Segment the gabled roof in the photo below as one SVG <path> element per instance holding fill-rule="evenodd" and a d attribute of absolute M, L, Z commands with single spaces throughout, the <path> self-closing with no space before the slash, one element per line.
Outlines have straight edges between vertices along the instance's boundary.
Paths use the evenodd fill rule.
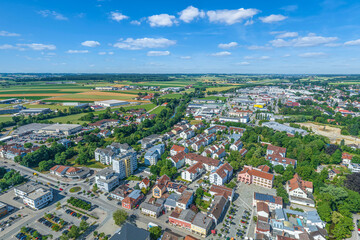
<path fill-rule="evenodd" d="M 171 149 L 172 150 L 178 152 L 185 151 L 185 147 L 177 145 L 173 145 Z"/>
<path fill-rule="evenodd" d="M 230 165 L 230 164 L 226 162 L 226 163 L 222 165 L 215 171 L 219 176 L 220 177 L 223 179 L 226 177 L 228 172 L 232 172 L 233 170 L 233 169 Z"/>
<path fill-rule="evenodd" d="M 289 179 L 288 184 L 290 191 L 292 191 L 299 188 L 306 192 L 306 189 L 309 188 L 313 189 L 313 183 L 309 181 L 305 181 L 301 179 L 299 175 L 296 172 L 294 176 L 290 181 Z"/>
<path fill-rule="evenodd" d="M 275 155 L 282 153 L 282 154 L 286 154 L 286 148 L 276 146 L 269 144 L 267 148 L 267 150 L 271 150 L 275 153 L 272 154 Z"/>

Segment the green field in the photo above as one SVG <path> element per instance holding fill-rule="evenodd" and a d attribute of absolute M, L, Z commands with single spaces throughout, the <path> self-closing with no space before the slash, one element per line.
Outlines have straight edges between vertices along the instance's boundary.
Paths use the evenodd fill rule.
<path fill-rule="evenodd" d="M 159 114 L 162 110 L 166 108 L 165 106 L 160 106 L 158 107 L 149 113 L 152 114 Z"/>
<path fill-rule="evenodd" d="M 0 123 L 3 122 L 11 121 L 12 120 L 12 116 L 7 115 L 5 116 L 0 115 Z"/>
<path fill-rule="evenodd" d="M 183 95 L 182 94 L 174 93 L 173 94 L 169 94 L 161 96 L 161 98 L 176 99 L 180 99 Z"/>
<path fill-rule="evenodd" d="M 89 123 L 85 121 L 80 121 L 79 119 L 83 116 L 87 114 L 88 113 L 78 113 L 80 114 L 76 114 L 67 116 L 60 117 L 49 119 L 49 121 L 51 121 L 55 123 L 67 123 L 69 122 L 74 124 L 78 124 Z"/>
<path fill-rule="evenodd" d="M 211 96 L 206 96 L 208 97 L 200 98 L 199 99 L 214 100 L 223 100 L 223 101 L 227 99 L 226 97 Z"/>

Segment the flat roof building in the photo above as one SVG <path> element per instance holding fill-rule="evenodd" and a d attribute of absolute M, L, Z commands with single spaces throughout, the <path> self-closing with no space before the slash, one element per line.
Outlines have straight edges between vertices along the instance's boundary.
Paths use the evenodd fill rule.
<path fill-rule="evenodd" d="M 47 126 L 38 130 L 38 133 L 55 134 L 71 135 L 76 133 L 82 130 L 82 126 L 78 124 L 52 124 L 54 125 Z"/>
<path fill-rule="evenodd" d="M 32 182 L 28 182 L 14 188 L 14 191 L 15 195 L 23 199 L 23 203 L 33 209 L 37 210 L 42 208 L 47 205 L 47 204 L 53 200 L 53 193 L 52 189 L 43 185 L 36 183 Z"/>
<path fill-rule="evenodd" d="M 95 105 L 99 105 L 105 107 L 113 107 L 122 105 L 126 105 L 130 103 L 126 101 L 116 100 L 106 100 L 104 101 L 95 101 L 94 103 Z"/>

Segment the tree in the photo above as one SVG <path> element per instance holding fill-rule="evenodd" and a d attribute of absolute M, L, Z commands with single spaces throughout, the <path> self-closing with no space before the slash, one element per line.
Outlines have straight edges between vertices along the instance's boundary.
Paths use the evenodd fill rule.
<path fill-rule="evenodd" d="M 79 227 L 81 231 L 86 231 L 88 229 L 89 225 L 86 221 L 82 220 L 80 223 Z"/>
<path fill-rule="evenodd" d="M 160 227 L 156 226 L 157 227 L 152 227 L 149 229 L 150 235 L 151 240 L 158 240 L 156 239 L 160 238 L 162 231 Z"/>
<path fill-rule="evenodd" d="M 92 191 L 95 192 L 98 190 L 98 187 L 96 183 L 93 185 Z"/>
<path fill-rule="evenodd" d="M 360 173 L 354 173 L 346 176 L 345 185 L 348 189 L 355 191 L 359 193 L 360 193 Z"/>
<path fill-rule="evenodd" d="M 115 222 L 115 224 L 120 226 L 121 225 L 125 222 L 128 216 L 128 214 L 123 210 L 118 210 L 113 213 L 113 218 Z"/>
<path fill-rule="evenodd" d="M 276 165 L 274 168 L 275 172 L 279 174 L 283 174 L 285 171 L 284 167 L 281 165 Z"/>
<path fill-rule="evenodd" d="M 24 145 L 25 148 L 30 148 L 34 145 L 30 142 L 26 142 Z"/>
<path fill-rule="evenodd" d="M 61 207 L 61 203 L 59 202 L 57 202 L 56 205 L 57 208 L 60 208 Z"/>

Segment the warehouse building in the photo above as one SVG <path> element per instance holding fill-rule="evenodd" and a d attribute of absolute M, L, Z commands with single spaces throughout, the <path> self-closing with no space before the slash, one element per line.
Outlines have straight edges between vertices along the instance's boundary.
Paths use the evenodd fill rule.
<path fill-rule="evenodd" d="M 50 108 L 30 108 L 28 109 L 24 109 L 19 112 L 19 114 L 24 115 L 31 115 L 46 114 L 51 112 Z"/>
<path fill-rule="evenodd" d="M 95 105 L 99 105 L 103 107 L 113 107 L 122 105 L 126 105 L 130 103 L 126 101 L 116 100 L 106 100 L 104 101 L 95 101 L 94 103 Z"/>
<path fill-rule="evenodd" d="M 42 128 L 37 132 L 40 133 L 44 133 L 54 135 L 62 134 L 65 135 L 71 135 L 76 133 L 82 130 L 82 126 L 78 124 L 52 124 L 52 125 Z"/>

